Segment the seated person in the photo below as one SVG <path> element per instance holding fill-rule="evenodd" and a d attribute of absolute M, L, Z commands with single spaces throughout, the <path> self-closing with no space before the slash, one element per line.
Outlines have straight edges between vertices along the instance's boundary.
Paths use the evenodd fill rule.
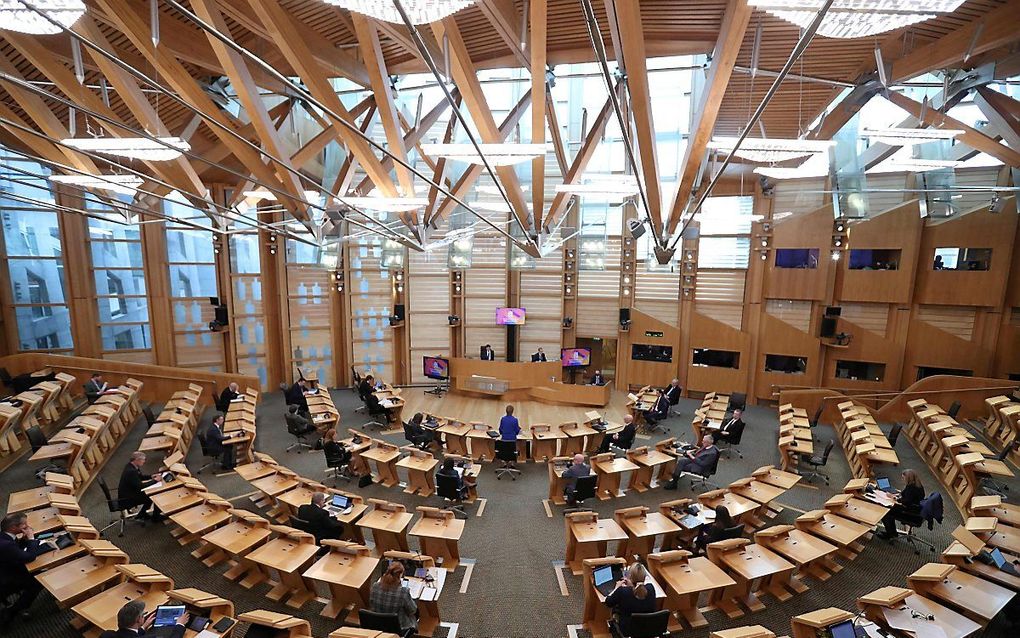
<path fill-rule="evenodd" d="M 546 356 L 542 348 L 538 348 L 536 353 L 531 355 L 531 362 L 546 362 L 547 360 Z"/>
<path fill-rule="evenodd" d="M 141 505 L 141 510 L 137 513 L 138 518 L 149 518 L 148 508 L 153 507 L 151 519 L 157 522 L 163 520 L 163 516 L 158 508 L 154 506 L 152 500 L 143 490 L 147 487 L 157 482 L 160 478 L 160 474 L 155 474 L 150 477 L 143 477 L 141 471 L 146 461 L 146 454 L 140 451 L 132 452 L 129 462 L 123 469 L 118 485 L 117 499 L 121 507 L 131 508 Z"/>
<path fill-rule="evenodd" d="M 325 509 L 326 494 L 322 492 L 314 492 L 311 498 L 311 502 L 300 506 L 296 516 L 307 524 L 306 530 L 315 536 L 316 544 L 325 539 L 341 539 L 344 525 Z"/>
<path fill-rule="evenodd" d="M 604 453 L 610 451 L 610 445 L 614 444 L 618 447 L 629 449 L 633 443 L 637 429 L 632 416 L 628 414 L 624 418 L 624 428 L 619 432 L 611 435 L 605 434 L 597 453 Z"/>
<path fill-rule="evenodd" d="M 56 548 L 54 544 L 35 540 L 34 531 L 29 525 L 26 514 L 22 512 L 7 515 L 0 522 L 0 577 L 0 591 L 6 596 L 16 595 L 17 597 L 11 606 L 3 610 L 0 619 L 6 624 L 15 617 L 29 618 L 27 610 L 43 588 L 31 574 L 26 565 L 47 552 Z"/>
<path fill-rule="evenodd" d="M 888 540 L 894 538 L 898 535 L 896 528 L 896 520 L 916 521 L 921 514 L 921 502 L 925 497 L 925 492 L 916 472 L 911 469 L 906 469 L 900 474 L 904 482 L 904 487 L 896 497 L 896 503 L 889 510 L 883 518 L 884 532 L 878 535 L 882 538 Z"/>
<path fill-rule="evenodd" d="M 568 504 L 575 505 L 574 497 L 574 493 L 576 489 L 576 482 L 577 478 L 588 476 L 592 473 L 589 465 L 585 463 L 585 456 L 579 453 L 574 455 L 571 465 L 565 470 L 561 476 L 565 479 L 569 479 L 564 487 L 564 492 Z"/>
<path fill-rule="evenodd" d="M 83 385 L 84 392 L 89 404 L 94 404 L 108 389 L 108 384 L 105 382 L 101 373 L 97 372 L 92 374 L 90 380 Z"/>
<path fill-rule="evenodd" d="M 730 442 L 739 438 L 742 434 L 745 424 L 741 418 L 742 414 L 742 410 L 738 408 L 733 410 L 731 418 L 724 421 L 719 430 L 715 436 L 717 440 L 722 441 Z"/>
<path fill-rule="evenodd" d="M 685 457 L 679 458 L 672 475 L 672 479 L 663 486 L 664 489 L 671 490 L 677 489 L 677 483 L 681 473 L 688 472 L 707 476 L 717 463 L 719 458 L 720 452 L 714 443 L 714 437 L 707 433 L 702 440 L 701 446 L 687 452 Z"/>
<path fill-rule="evenodd" d="M 173 626 L 151 628 L 155 617 L 155 613 L 145 614 L 145 602 L 136 600 L 125 604 L 117 613 L 118 630 L 107 630 L 101 634 L 99 638 L 134 638 L 140 636 L 166 638 L 183 638 L 190 616 L 186 611 L 178 617 Z"/>
<path fill-rule="evenodd" d="M 737 524 L 731 517 L 727 508 L 723 505 L 719 505 L 714 508 L 715 514 L 715 519 L 711 524 L 702 526 L 694 541 L 695 552 L 699 554 L 703 554 L 708 544 L 721 540 L 725 540 L 727 530 L 736 526 Z"/>
<path fill-rule="evenodd" d="M 446 457 L 437 473 L 437 476 L 455 477 L 457 480 L 457 487 L 461 494 L 461 498 L 466 498 L 468 494 L 468 487 L 465 483 L 461 474 L 457 470 L 455 466 L 455 460 L 451 457 Z"/>
<path fill-rule="evenodd" d="M 590 380 L 590 385 L 601 386 L 606 385 L 606 380 L 602 374 L 600 370 L 596 370 Z"/>
<path fill-rule="evenodd" d="M 301 415 L 298 410 L 299 406 L 294 403 L 288 406 L 288 411 L 285 415 L 287 430 L 290 434 L 296 436 L 309 434 L 317 431 L 316 426 L 312 424 L 310 420 Z"/>
<path fill-rule="evenodd" d="M 231 402 L 239 397 L 239 385 L 235 382 L 231 382 L 223 391 L 220 396 L 217 405 L 217 409 L 222 412 L 227 412 Z"/>
<path fill-rule="evenodd" d="M 681 397 L 682 389 L 678 379 L 674 378 L 669 386 L 665 390 L 666 397 L 670 405 L 677 405 Z"/>
<path fill-rule="evenodd" d="M 422 424 L 424 417 L 423 413 L 418 412 L 414 415 L 411 420 L 403 425 L 405 439 L 417 446 L 425 446 L 437 440 L 435 432 L 425 428 Z"/>
<path fill-rule="evenodd" d="M 206 448 L 210 453 L 210 455 L 217 455 L 221 456 L 221 464 L 224 470 L 229 470 L 234 468 L 234 446 L 229 443 L 224 443 L 227 438 L 223 430 L 224 420 L 224 414 L 217 414 L 204 432 L 204 437 Z"/>
<path fill-rule="evenodd" d="M 656 400 L 651 409 L 643 412 L 644 419 L 651 427 L 668 417 L 670 404 L 663 391 L 659 391 Z"/>
<path fill-rule="evenodd" d="M 657 605 L 654 585 L 645 582 L 647 575 L 644 566 L 639 563 L 634 563 L 627 569 L 623 578 L 617 582 L 616 587 L 605 600 L 605 604 L 613 609 L 614 621 L 618 626 L 621 636 L 631 636 L 631 615 L 639 613 L 651 613 L 656 611 Z"/>
<path fill-rule="evenodd" d="M 285 395 L 287 405 L 297 405 L 302 412 L 308 413 L 308 407 L 305 395 L 310 389 L 305 378 L 299 378 L 287 391 Z"/>
<path fill-rule="evenodd" d="M 388 408 L 382 405 L 379 399 L 374 392 L 370 392 L 365 398 L 365 402 L 368 409 L 368 414 L 385 414 L 387 422 L 393 423 L 395 411 L 391 408 Z"/>
<path fill-rule="evenodd" d="M 350 451 L 341 443 L 336 440 L 337 432 L 335 428 L 330 428 L 325 432 L 320 440 L 316 442 L 314 448 L 323 450 L 325 457 L 329 465 L 331 459 L 349 460 L 351 456 Z"/>
<path fill-rule="evenodd" d="M 379 580 L 372 584 L 370 591 L 369 607 L 373 612 L 389 614 L 397 614 L 401 628 L 405 631 L 409 629 L 417 630 L 418 622 L 417 618 L 418 614 L 417 605 L 407 588 L 402 586 L 405 568 L 402 562 L 397 560 L 391 560 Z"/>
<path fill-rule="evenodd" d="M 358 387 L 358 392 L 361 399 L 365 401 L 369 395 L 373 394 L 375 390 L 375 380 L 373 375 L 369 374 L 362 378 L 362 380 Z"/>
<path fill-rule="evenodd" d="M 481 359 L 487 361 L 494 361 L 494 351 L 490 344 L 485 344 L 480 351 Z"/>

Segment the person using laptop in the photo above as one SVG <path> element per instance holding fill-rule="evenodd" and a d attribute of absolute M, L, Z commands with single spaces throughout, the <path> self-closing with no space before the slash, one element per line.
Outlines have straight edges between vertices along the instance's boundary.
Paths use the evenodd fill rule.
<path fill-rule="evenodd" d="M 564 492 L 568 505 L 577 505 L 574 499 L 574 495 L 578 478 L 589 476 L 591 473 L 591 469 L 589 465 L 585 463 L 585 456 L 579 453 L 574 455 L 571 465 L 562 473 L 562 478 L 568 479 L 564 487 Z"/>
<path fill-rule="evenodd" d="M 298 508 L 297 517 L 307 524 L 306 530 L 314 536 L 317 544 L 321 544 L 321 540 L 328 539 L 338 540 L 342 538 L 343 523 L 333 517 L 331 513 L 325 509 L 326 493 L 317 492 L 312 495 L 311 502 Z"/>
<path fill-rule="evenodd" d="M 916 472 L 911 469 L 907 469 L 902 472 L 901 477 L 904 483 L 903 489 L 896 497 L 896 502 L 889 510 L 882 520 L 884 527 L 884 532 L 879 534 L 881 538 L 888 540 L 895 538 L 898 534 L 895 523 L 899 520 L 917 520 L 921 512 L 921 502 L 925 497 L 925 491 Z"/>
<path fill-rule="evenodd" d="M 140 600 L 135 600 L 125 604 L 117 613 L 118 630 L 107 630 L 101 634 L 99 638 L 133 638 L 137 636 L 167 638 L 183 638 L 190 616 L 185 610 L 174 620 L 173 624 L 161 627 L 152 627 L 157 614 L 145 614 L 145 603 Z"/>
<path fill-rule="evenodd" d="M 379 580 L 372 584 L 370 591 L 369 607 L 373 612 L 388 614 L 396 614 L 401 627 L 405 631 L 409 629 L 417 630 L 418 621 L 417 617 L 418 613 L 417 605 L 412 597 L 408 588 L 402 585 L 405 569 L 403 563 L 398 560 L 391 560 Z"/>
<path fill-rule="evenodd" d="M 623 578 L 618 581 L 615 589 L 605 598 L 605 604 L 613 609 L 615 622 L 619 628 L 621 636 L 631 636 L 631 615 L 638 613 L 650 613 L 656 611 L 656 600 L 654 587 L 650 584 L 646 583 L 647 575 L 645 568 L 639 563 L 634 563 L 627 569 Z"/>

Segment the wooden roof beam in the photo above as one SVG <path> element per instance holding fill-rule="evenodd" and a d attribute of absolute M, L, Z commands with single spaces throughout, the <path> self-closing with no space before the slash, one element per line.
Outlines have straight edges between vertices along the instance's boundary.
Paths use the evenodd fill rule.
<path fill-rule="evenodd" d="M 275 0 L 248 0 L 250 5 L 306 86 L 310 94 L 345 123 L 333 122 L 339 138 L 356 157 L 382 195 L 388 197 L 397 196 L 397 190 L 388 172 L 384 171 L 370 144 L 347 127 L 357 128 L 357 124 L 343 104 L 327 79 L 329 75 L 312 53 L 310 41 L 305 37 L 310 30 L 306 27 L 302 30 L 289 13 Z"/>
<path fill-rule="evenodd" d="M 823 118 L 815 128 L 807 134 L 806 139 L 819 140 L 829 140 L 850 121 L 871 98 L 881 90 L 881 86 L 877 82 L 869 81 L 855 87 L 830 111 Z"/>
<path fill-rule="evenodd" d="M 529 51 L 532 65 L 531 78 L 532 105 L 531 140 L 533 144 L 546 144 L 546 131 L 547 85 L 545 72 L 547 47 L 547 0 L 530 0 L 530 42 Z M 541 228 L 545 199 L 545 153 L 532 159 L 532 208 L 534 216 L 534 228 Z"/>
<path fill-rule="evenodd" d="M 449 184 L 450 162 L 447 158 L 441 157 L 437 160 L 432 182 L 429 187 L 428 202 L 423 212 L 424 225 L 428 226 L 435 215 L 440 193 L 439 189 L 436 185 L 443 185 L 449 189 L 451 185 Z M 457 117 L 450 117 L 443 136 L 443 143 L 452 143 L 458 122 Z M 459 94 L 456 98 L 456 108 L 460 106 Z"/>
<path fill-rule="evenodd" d="M 335 194 L 344 194 L 348 192 L 355 172 L 357 168 L 358 164 L 357 158 L 352 154 L 348 152 L 338 172 L 337 177 L 329 190 Z M 369 129 L 377 110 L 374 103 L 368 108 L 363 120 L 358 128 L 364 133 Z M 371 183 L 370 178 L 366 178 L 365 182 L 369 187 Z"/>
<path fill-rule="evenodd" d="M 496 124 L 479 82 L 476 70 L 470 59 L 467 48 L 456 22 L 452 16 L 431 25 L 438 39 L 442 39 L 444 35 L 449 43 L 450 66 L 455 81 L 483 143 L 501 143 L 505 138 Z M 524 228 L 532 228 L 528 208 L 520 182 L 513 166 L 496 166 L 495 170 L 505 190 L 514 213 Z"/>
<path fill-rule="evenodd" d="M 688 204 L 696 182 L 701 173 L 708 143 L 711 139 L 726 90 L 736 62 L 752 12 L 746 0 L 729 0 L 723 18 L 704 89 L 695 110 L 696 115 L 680 167 L 677 191 L 673 200 L 667 227 L 670 233 L 675 231 Z"/>
<path fill-rule="evenodd" d="M 958 120 L 931 108 L 923 109 L 920 103 L 899 93 L 890 92 L 887 97 L 891 102 L 908 112 L 923 125 L 939 128 L 957 129 L 964 131 L 956 138 L 959 142 L 992 156 L 1006 164 L 1015 167 L 1020 167 L 1020 150 L 1012 149 L 1003 145 L 987 135 L 969 126 Z M 921 111 L 925 111 L 923 120 Z"/>
<path fill-rule="evenodd" d="M 986 86 L 977 87 L 977 92 L 974 96 L 974 102 L 985 116 L 993 130 L 1001 136 L 1004 142 L 1014 149 L 1020 149 L 1020 122 L 1017 118 L 1020 114 L 1020 102 L 1012 98 Z"/>
<path fill-rule="evenodd" d="M 531 69 L 530 52 L 522 51 L 521 32 L 521 17 L 517 13 L 512 0 L 480 0 L 477 5 L 494 29 L 511 51 L 511 54 L 521 66 Z"/>
<path fill-rule="evenodd" d="M 1020 30 L 1016 29 L 1020 21 L 1020 0 L 1010 0 L 1008 3 L 988 13 L 983 17 L 949 33 L 939 39 L 917 48 L 904 56 L 892 62 L 889 79 L 892 83 L 900 82 L 935 69 L 949 68 L 959 64 L 968 56 L 974 56 L 1010 43 L 1020 40 Z"/>
<path fill-rule="evenodd" d="M 327 147 L 329 143 L 335 140 L 335 133 L 330 125 L 312 111 L 307 111 L 323 127 L 321 131 L 303 145 L 289 160 L 298 170 L 310 161 Z M 357 104 L 351 111 L 352 117 L 358 117 L 376 104 L 374 95 L 370 95 Z"/>
<path fill-rule="evenodd" d="M 217 163 L 224 161 L 231 156 L 231 150 L 221 139 L 210 143 L 203 141 L 192 145 L 194 152 L 210 162 Z M 293 103 L 288 100 L 280 103 L 269 110 L 270 117 L 275 121 L 281 121 L 292 109 Z M 255 140 L 256 134 L 253 124 L 249 122 L 236 130 L 239 136 L 249 140 Z M 201 175 L 213 169 L 213 165 L 204 163 L 196 168 L 197 172 Z"/>
<path fill-rule="evenodd" d="M 27 154 L 34 155 L 54 163 L 69 165 L 77 169 L 90 174 L 97 174 L 99 171 L 88 157 L 79 154 L 72 150 L 57 145 L 46 138 L 47 133 L 29 133 L 18 126 L 33 130 L 32 126 L 18 115 L 15 111 L 0 101 L 0 117 L 7 121 L 0 123 L 0 127 L 9 132 L 18 147 Z M 22 103 L 22 108 L 28 111 Z"/>
<path fill-rule="evenodd" d="M 401 160 L 407 162 L 407 150 L 404 144 L 401 127 L 397 117 L 397 109 L 375 21 L 353 11 L 351 15 L 360 50 L 371 82 L 371 88 L 376 98 L 377 111 L 381 120 L 387 142 L 388 150 Z M 414 181 L 412 173 L 404 166 L 396 165 L 396 175 L 404 195 L 409 197 L 414 194 Z"/>

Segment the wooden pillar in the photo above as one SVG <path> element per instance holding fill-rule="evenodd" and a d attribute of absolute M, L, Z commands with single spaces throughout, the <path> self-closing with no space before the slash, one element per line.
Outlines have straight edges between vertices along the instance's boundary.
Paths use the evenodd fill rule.
<path fill-rule="evenodd" d="M 153 355 L 155 365 L 173 366 L 177 364 L 175 343 L 173 314 L 168 267 L 166 231 L 165 223 L 156 221 L 156 216 L 143 213 L 142 218 L 143 223 L 141 229 L 143 256 L 143 266 L 148 298 Z M 144 196 L 136 202 L 137 206 L 153 211 L 159 211 L 162 205 L 160 200 L 150 196 Z"/>
<path fill-rule="evenodd" d="M 406 284 L 408 275 L 407 265 L 408 255 L 408 249 L 404 247 L 404 258 L 400 269 L 394 269 L 390 271 L 390 277 L 392 292 L 391 309 L 400 304 L 404 305 L 404 320 L 396 324 L 390 324 L 393 332 L 392 345 L 392 353 L 394 369 L 394 378 L 392 383 L 399 384 L 410 384 L 410 371 L 408 363 L 410 358 L 409 347 L 409 331 L 406 310 L 407 288 Z"/>
<path fill-rule="evenodd" d="M 82 357 L 101 358 L 102 351 L 95 286 L 93 278 L 89 239 L 88 218 L 82 215 L 68 214 L 58 214 L 58 222 L 61 234 L 65 301 L 69 309 L 70 325 L 75 354 Z M 57 188 L 55 194 L 58 205 L 79 209 L 85 209 L 85 201 L 80 197 L 70 193 L 63 188 Z"/>
<path fill-rule="evenodd" d="M 283 239 L 274 232 L 262 226 L 258 231 L 260 264 L 262 287 L 267 373 L 268 384 L 272 391 L 281 383 L 291 383 L 295 373 L 291 364 L 291 354 L 289 324 L 289 302 L 287 290 L 285 245 Z M 266 224 L 282 221 L 282 213 L 258 212 L 259 220 Z"/>

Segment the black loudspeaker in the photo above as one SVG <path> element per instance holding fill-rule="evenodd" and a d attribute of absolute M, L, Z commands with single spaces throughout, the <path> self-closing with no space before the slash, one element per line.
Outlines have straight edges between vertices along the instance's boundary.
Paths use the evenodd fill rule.
<path fill-rule="evenodd" d="M 405 318 L 405 304 L 396 304 L 394 306 L 393 315 L 396 320 L 402 322 Z"/>
<path fill-rule="evenodd" d="M 215 308 L 215 321 L 220 324 L 224 326 L 229 324 L 228 314 L 228 310 L 226 305 L 217 305 Z"/>
<path fill-rule="evenodd" d="M 630 314 L 630 308 L 619 308 L 619 322 L 622 324 L 629 323 L 631 319 Z"/>
<path fill-rule="evenodd" d="M 836 333 L 837 321 L 836 317 L 823 317 L 821 321 L 821 326 L 820 337 L 825 338 L 829 338 L 834 337 Z"/>
<path fill-rule="evenodd" d="M 515 362 L 518 360 L 517 353 L 517 343 L 518 325 L 507 325 L 506 342 L 506 362 Z"/>

